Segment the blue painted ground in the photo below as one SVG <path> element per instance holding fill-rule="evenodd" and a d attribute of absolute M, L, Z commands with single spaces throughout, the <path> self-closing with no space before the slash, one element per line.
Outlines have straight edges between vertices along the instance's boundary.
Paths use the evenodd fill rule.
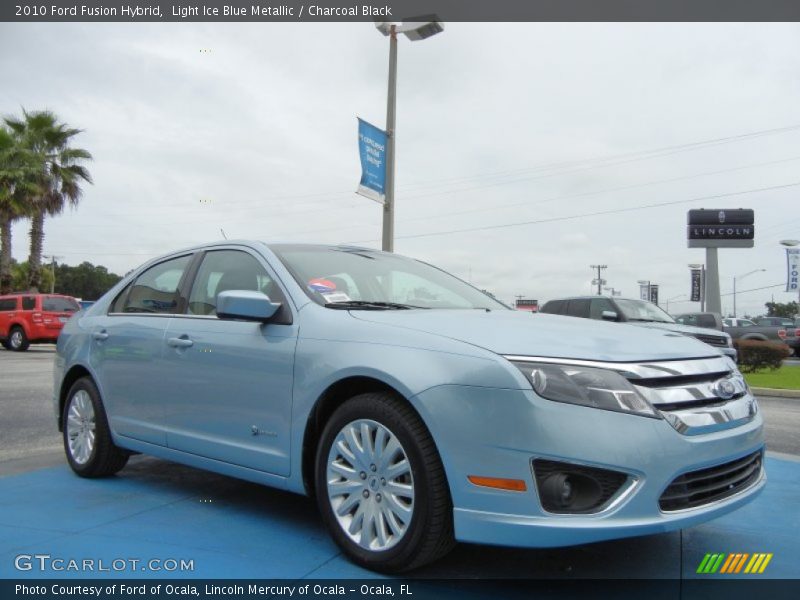
<path fill-rule="evenodd" d="M 306 498 L 150 458 L 136 457 L 116 478 L 86 481 L 73 475 L 66 465 L 0 478 L 0 578 L 135 577 L 246 578 L 364 578 L 377 576 L 350 564 L 327 537 L 313 502 Z M 523 550 L 461 544 L 446 559 L 416 572 L 414 576 L 444 578 L 553 578 L 691 578 L 706 552 L 773 552 L 767 572 L 771 578 L 800 578 L 800 462 L 767 458 L 768 486 L 756 501 L 734 513 L 704 525 L 679 532 L 559 549 Z M 127 569 L 116 574 L 32 569 L 23 573 L 14 568 L 15 556 L 43 554 L 66 559 L 102 559 L 107 566 L 115 559 L 184 559 L 193 561 L 193 572 L 151 572 Z"/>

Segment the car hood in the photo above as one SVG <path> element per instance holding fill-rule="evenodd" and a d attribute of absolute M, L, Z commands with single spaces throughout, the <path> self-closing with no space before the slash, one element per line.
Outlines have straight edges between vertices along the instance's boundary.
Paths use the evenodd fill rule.
<path fill-rule="evenodd" d="M 718 330 L 685 325 L 677 323 L 639 322 L 628 322 L 627 324 L 633 325 L 638 327 L 642 327 L 667 331 L 671 331 L 693 336 L 700 335 L 712 336 L 727 337 L 727 334 Z"/>
<path fill-rule="evenodd" d="M 707 345 L 684 335 L 650 328 L 632 327 L 593 320 L 544 314 L 534 314 L 518 311 L 455 310 L 429 309 L 428 310 L 350 311 L 352 316 L 359 320 L 419 331 L 461 341 L 500 354 L 624 362 L 663 360 L 716 356 L 715 352 Z"/>

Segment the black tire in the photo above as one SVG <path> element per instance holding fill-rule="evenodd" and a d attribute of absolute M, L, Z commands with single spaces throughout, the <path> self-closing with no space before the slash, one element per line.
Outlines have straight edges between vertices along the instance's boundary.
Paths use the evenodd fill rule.
<path fill-rule="evenodd" d="M 26 335 L 24 330 L 18 325 L 11 328 L 9 332 L 8 343 L 8 348 L 11 350 L 20 352 L 25 351 L 29 348 L 30 342 Z"/>
<path fill-rule="evenodd" d="M 6 339 L 5 339 L 1 341 L 0 340 L 0 345 L 7 350 L 11 350 L 10 342 Z"/>
<path fill-rule="evenodd" d="M 112 440 L 105 411 L 98 391 L 93 381 L 88 376 L 77 380 L 70 388 L 65 403 L 63 415 L 63 438 L 66 457 L 71 468 L 79 476 L 89 478 L 103 477 L 115 474 L 125 466 L 129 458 L 129 454 L 115 446 Z M 80 432 L 74 424 L 81 422 L 88 428 L 94 428 L 94 443 L 85 455 L 81 455 L 81 451 L 70 445 L 70 436 Z M 87 401 L 91 406 L 91 416 L 81 421 L 79 407 L 81 403 L 86 407 Z M 74 419 L 70 421 L 73 404 L 75 409 L 72 415 Z"/>
<path fill-rule="evenodd" d="M 452 503 L 443 466 L 432 437 L 418 415 L 409 404 L 384 391 L 357 395 L 343 403 L 333 414 L 326 425 L 319 441 L 315 464 L 315 485 L 317 502 L 324 521 L 333 539 L 351 560 L 366 568 L 387 573 L 395 573 L 414 569 L 444 556 L 454 545 Z M 384 549 L 367 549 L 350 537 L 338 520 L 329 497 L 328 482 L 329 457 L 334 443 L 343 429 L 357 421 L 367 421 L 384 430 L 383 435 L 393 435 L 399 443 L 401 455 L 407 459 L 410 470 L 413 499 L 411 516 L 407 523 L 401 523 L 405 528 L 404 533 L 396 536 L 390 527 L 387 515 L 391 506 L 397 506 L 397 496 L 389 492 L 390 488 L 383 488 L 383 506 L 379 505 L 382 498 L 380 485 L 387 485 L 385 479 L 371 475 L 363 477 L 368 467 L 363 463 L 364 470 L 360 474 L 365 486 L 354 491 L 359 507 L 347 516 L 356 521 L 361 506 L 367 502 L 357 498 L 373 491 L 372 509 L 386 513 L 378 519 L 384 532 L 398 538 Z M 350 496 L 342 493 L 342 504 L 349 504 Z M 374 521 L 374 528 L 370 530 L 377 539 L 378 523 Z M 390 460 L 385 460 L 386 468 L 391 470 Z M 361 468 L 354 463 L 354 473 Z"/>

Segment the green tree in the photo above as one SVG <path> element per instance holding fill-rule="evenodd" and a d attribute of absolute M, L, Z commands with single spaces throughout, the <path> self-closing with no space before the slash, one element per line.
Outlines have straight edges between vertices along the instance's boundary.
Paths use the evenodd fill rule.
<path fill-rule="evenodd" d="M 800 311 L 798 304 L 795 300 L 791 302 L 785 303 L 767 302 L 765 305 L 767 309 L 767 316 L 776 317 L 794 318 Z"/>
<path fill-rule="evenodd" d="M 13 222 L 29 215 L 30 205 L 26 200 L 37 191 L 35 180 L 36 163 L 31 154 L 20 147 L 11 132 L 4 127 L 0 127 L 0 294 L 9 292 L 13 289 L 12 282 L 11 263 L 12 228 Z"/>
<path fill-rule="evenodd" d="M 28 112 L 23 109 L 23 118 L 5 117 L 5 124 L 11 131 L 19 146 L 30 153 L 37 164 L 36 191 L 27 197 L 31 212 L 31 219 L 28 288 L 35 290 L 42 288 L 42 253 L 44 238 L 44 217 L 59 214 L 67 205 L 76 206 L 82 195 L 81 183 L 85 182 L 92 183 L 90 174 L 82 163 L 92 158 L 90 153 L 84 149 L 71 147 L 72 139 L 82 131 L 60 122 L 55 114 L 49 111 L 38 111 Z"/>
<path fill-rule="evenodd" d="M 74 267 L 63 264 L 57 264 L 55 268 L 55 289 L 57 293 L 65 294 L 86 300 L 96 300 L 117 283 L 122 277 L 113 273 L 109 273 L 106 267 L 100 265 L 96 266 L 88 262 L 84 262 Z M 49 268 L 43 271 L 49 273 Z"/>
<path fill-rule="evenodd" d="M 18 263 L 12 259 L 11 264 L 11 283 L 12 289 L 21 290 L 25 289 L 29 280 L 29 266 L 27 262 Z M 42 289 L 49 292 L 52 284 L 52 275 L 49 269 L 43 271 L 41 276 L 42 280 Z"/>

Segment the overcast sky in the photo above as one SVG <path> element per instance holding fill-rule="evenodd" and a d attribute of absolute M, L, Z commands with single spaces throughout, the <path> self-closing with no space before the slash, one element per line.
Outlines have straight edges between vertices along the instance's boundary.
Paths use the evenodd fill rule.
<path fill-rule="evenodd" d="M 603 277 L 626 296 L 638 296 L 638 279 L 660 284 L 662 301 L 689 293 L 689 263 L 704 261 L 704 250 L 686 248 L 686 211 L 691 208 L 754 208 L 756 216 L 756 248 L 720 250 L 721 291 L 730 293 L 734 276 L 764 268 L 738 283 L 739 291 L 785 283 L 785 254 L 778 240 L 800 237 L 800 24 L 479 24 L 449 23 L 444 33 L 419 43 L 399 40 L 396 251 L 435 263 L 508 301 L 518 294 L 541 300 L 591 292 L 592 264 L 608 264 Z M 222 227 L 229 238 L 359 244 L 380 247 L 380 205 L 353 193 L 361 176 L 357 150 L 356 116 L 384 127 L 389 42 L 370 24 L 19 24 L 1 23 L 0 28 L 0 114 L 49 108 L 71 125 L 85 130 L 75 141 L 95 155 L 90 167 L 94 180 L 77 209 L 46 222 L 45 251 L 72 265 L 87 260 L 122 274 L 151 257 L 183 246 L 220 239 Z M 794 299 L 780 286 L 738 295 L 739 312 L 759 313 L 765 301 Z M 14 227 L 14 257 L 27 258 L 27 222 Z M 672 205 L 564 220 L 550 219 L 665 203 Z M 683 296 L 670 302 L 671 313 L 700 309 Z M 723 310 L 731 310 L 731 296 L 723 296 Z"/>

